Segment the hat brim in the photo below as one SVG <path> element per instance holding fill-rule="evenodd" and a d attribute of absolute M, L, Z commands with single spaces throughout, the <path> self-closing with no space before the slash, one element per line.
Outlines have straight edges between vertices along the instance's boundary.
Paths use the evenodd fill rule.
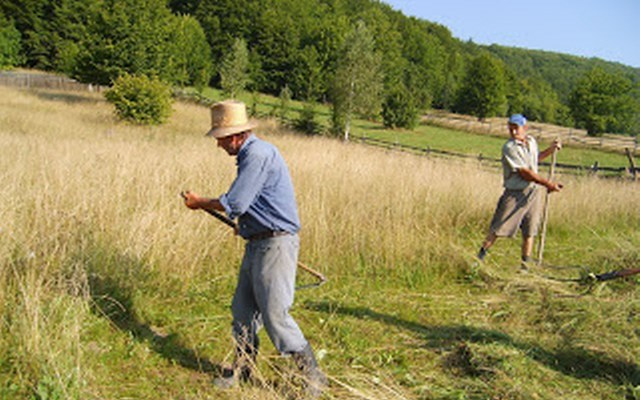
<path fill-rule="evenodd" d="M 213 137 L 217 139 L 222 138 L 247 131 L 252 129 L 256 127 L 258 123 L 251 121 L 246 124 L 228 127 L 214 128 L 208 131 L 205 136 L 209 137 Z"/>

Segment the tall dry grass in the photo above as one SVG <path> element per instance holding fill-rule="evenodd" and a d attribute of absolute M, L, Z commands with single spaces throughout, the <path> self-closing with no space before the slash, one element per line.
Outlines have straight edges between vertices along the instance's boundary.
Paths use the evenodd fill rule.
<path fill-rule="evenodd" d="M 114 119 L 111 108 L 97 95 L 21 91 L 0 87 L 0 327 L 0 352 L 6 356 L 0 365 L 31 387 L 61 398 L 77 398 L 91 392 L 92 372 L 82 367 L 88 354 L 81 339 L 91 312 L 91 285 L 115 285 L 134 293 L 145 283 L 153 282 L 159 296 L 190 287 L 204 277 L 232 282 L 243 246 L 227 228 L 183 207 L 177 193 L 185 189 L 216 197 L 233 182 L 235 162 L 203 135 L 209 125 L 209 114 L 204 108 L 176 103 L 173 117 L 165 126 L 146 128 L 126 125 Z M 263 122 L 256 132 L 279 147 L 292 172 L 303 224 L 301 258 L 338 282 L 353 276 L 384 280 L 399 279 L 425 287 L 438 287 L 468 272 L 470 261 L 485 233 L 489 219 L 501 190 L 500 171 L 482 169 L 473 161 L 466 164 L 392 153 L 326 138 L 297 136 L 283 131 L 271 122 Z M 637 252 L 640 236 L 628 227 L 639 226 L 640 207 L 637 184 L 583 177 L 561 176 L 566 190 L 552 196 L 550 230 L 565 238 L 557 245 L 548 244 L 552 259 L 575 256 L 590 245 L 595 253 L 606 244 L 626 254 Z M 507 243 L 495 250 L 497 257 L 513 255 Z M 391 398 L 396 388 L 379 389 Z M 625 228 L 617 236 L 616 226 Z"/>

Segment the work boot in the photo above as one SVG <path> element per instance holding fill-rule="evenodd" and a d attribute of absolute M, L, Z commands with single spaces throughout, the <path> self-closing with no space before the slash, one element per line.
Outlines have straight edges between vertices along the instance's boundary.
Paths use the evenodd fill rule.
<path fill-rule="evenodd" d="M 224 368 L 220 376 L 214 378 L 213 383 L 215 386 L 221 389 L 229 389 L 236 386 L 239 382 L 248 382 L 251 380 L 252 372 L 256 362 L 257 354 L 257 347 L 247 345 L 244 349 L 240 346 L 236 347 L 236 353 L 235 360 L 231 368 Z"/>
<path fill-rule="evenodd" d="M 310 400 L 319 398 L 328 383 L 325 374 L 320 369 L 310 344 L 307 344 L 305 348 L 300 352 L 296 352 L 292 353 L 294 361 L 306 380 L 306 386 L 305 390 L 306 394 L 305 398 Z"/>
<path fill-rule="evenodd" d="M 226 390 L 234 387 L 237 385 L 238 381 L 236 374 L 235 368 L 224 368 L 220 376 L 214 378 L 213 383 L 217 388 Z"/>

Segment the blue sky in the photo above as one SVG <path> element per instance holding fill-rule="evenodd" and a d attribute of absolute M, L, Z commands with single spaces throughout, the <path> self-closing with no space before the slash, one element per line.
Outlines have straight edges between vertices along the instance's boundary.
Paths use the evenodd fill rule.
<path fill-rule="evenodd" d="M 497 0 L 381 0 L 404 14 L 439 23 L 447 27 L 451 31 L 453 36 L 464 41 L 470 39 L 479 44 L 492 44 L 550 51 L 586 57 L 597 57 L 602 59 L 640 68 L 640 0 L 533 0 L 527 1 Z"/>

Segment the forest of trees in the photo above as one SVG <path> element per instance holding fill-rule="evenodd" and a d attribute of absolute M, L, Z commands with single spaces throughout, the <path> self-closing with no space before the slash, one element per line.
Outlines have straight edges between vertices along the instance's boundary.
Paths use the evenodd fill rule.
<path fill-rule="evenodd" d="M 286 88 L 292 98 L 306 101 L 331 103 L 334 111 L 334 123 L 347 133 L 351 113 L 371 119 L 380 119 L 388 126 L 413 126 L 417 113 L 434 108 L 475 115 L 480 119 L 521 111 L 532 120 L 585 128 L 592 135 L 607 133 L 640 134 L 640 69 L 606 61 L 554 53 L 498 46 L 484 46 L 458 40 L 443 25 L 407 16 L 376 0 L 0 0 L 0 68 L 20 66 L 64 73 L 81 81 L 107 85 L 123 74 L 143 74 L 156 77 L 174 86 L 226 86 L 228 94 L 243 90 L 279 95 Z"/>

